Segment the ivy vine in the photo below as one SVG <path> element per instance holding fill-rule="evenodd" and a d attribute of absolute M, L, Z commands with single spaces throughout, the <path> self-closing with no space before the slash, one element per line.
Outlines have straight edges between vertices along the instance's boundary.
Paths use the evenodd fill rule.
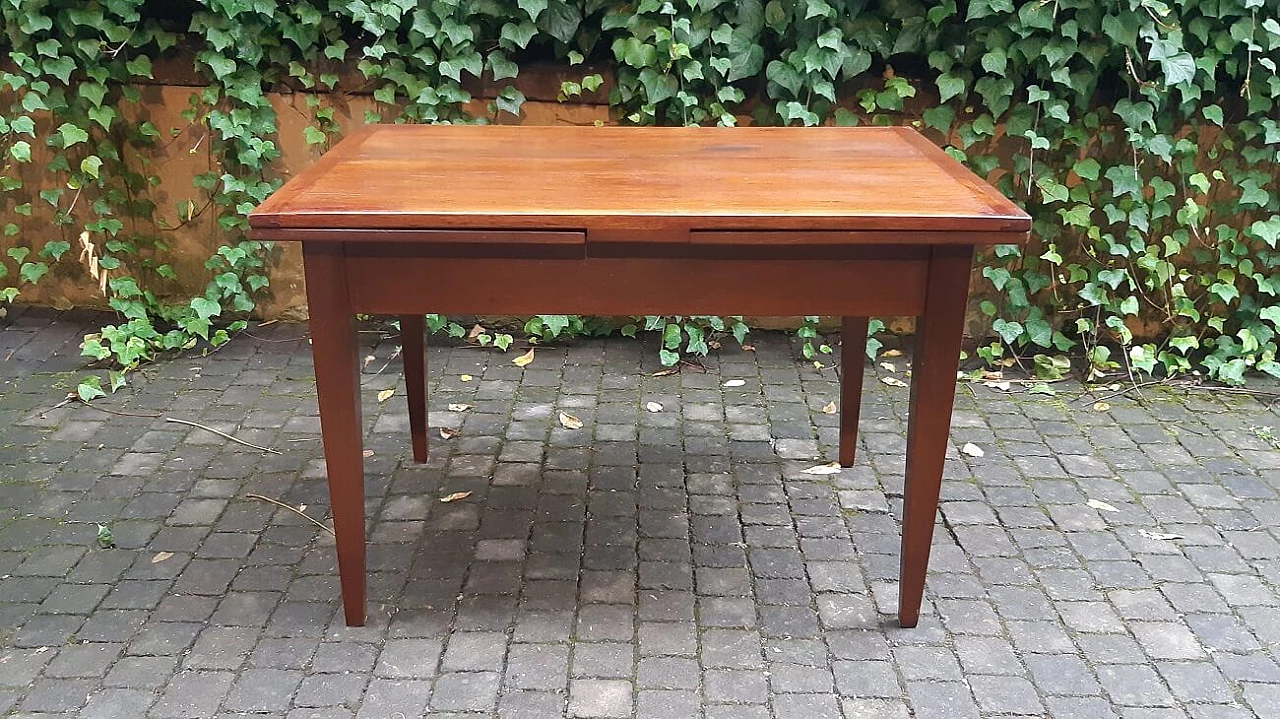
<path fill-rule="evenodd" d="M 526 99 L 518 85 L 522 68 L 536 62 L 597 69 L 560 85 L 564 102 L 604 93 L 618 122 L 637 124 L 913 124 L 1029 210 L 1035 221 L 1031 248 L 1000 246 L 980 256 L 979 308 L 995 339 L 978 350 L 990 362 L 1012 353 L 1039 355 L 1034 366 L 1061 373 L 1064 353 L 1083 355 L 1091 372 L 1200 373 L 1238 384 L 1251 369 L 1279 376 L 1280 284 L 1280 19 L 1275 0 L 884 0 L 632 0 L 302 0 L 211 0 L 160 4 L 136 0 L 11 0 L 0 4 L 3 38 L 0 196 L 6 252 L 0 259 L 0 301 L 10 301 L 61 262 L 82 264 L 121 318 L 84 341 L 85 354 L 125 370 L 168 350 L 226 342 L 269 289 L 272 246 L 247 239 L 246 214 L 278 186 L 279 132 L 271 92 L 301 93 L 308 117 L 304 142 L 324 148 L 339 136 L 342 95 L 367 92 L 377 105 L 360 120 L 372 122 L 487 122 L 516 120 Z M 161 209 L 149 154 L 171 139 L 167 130 L 137 119 L 141 91 L 162 63 L 193 66 L 203 79 L 184 115 L 214 167 L 188 188 L 164 188 L 185 198 Z M 708 350 L 708 334 L 746 331 L 733 317 L 634 318 L 633 328 L 662 332 L 665 363 Z M 201 278 L 181 277 L 167 259 L 172 230 L 204 212 L 217 216 L 217 238 Z M 531 319 L 525 333 L 595 332 L 594 320 L 556 316 Z M 820 358 L 824 345 L 812 320 L 799 331 L 807 357 Z M 195 278 L 206 286 L 198 297 L 180 296 Z M 472 95 L 483 82 L 494 88 L 484 103 Z M 103 390 L 82 384 L 82 397 Z"/>

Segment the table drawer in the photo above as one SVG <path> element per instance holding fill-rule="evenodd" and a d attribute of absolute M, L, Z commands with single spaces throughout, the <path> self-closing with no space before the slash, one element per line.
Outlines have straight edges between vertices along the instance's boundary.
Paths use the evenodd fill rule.
<path fill-rule="evenodd" d="M 340 241 L 344 243 L 347 255 L 363 257 L 450 258 L 584 259 L 586 255 L 586 234 L 580 231 L 468 230 L 305 230 L 292 232 L 295 236 L 290 238 L 306 241 Z"/>

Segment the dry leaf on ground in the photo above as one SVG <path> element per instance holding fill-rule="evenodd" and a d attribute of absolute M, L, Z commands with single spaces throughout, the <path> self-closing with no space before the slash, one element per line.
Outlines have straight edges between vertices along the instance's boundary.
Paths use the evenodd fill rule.
<path fill-rule="evenodd" d="M 744 386 L 746 384 L 745 380 L 739 379 L 731 379 L 724 382 L 722 386 L 727 388 L 740 387 Z"/>
<path fill-rule="evenodd" d="M 880 356 L 891 358 L 902 356 L 903 353 L 897 349 L 890 349 L 883 352 Z"/>
<path fill-rule="evenodd" d="M 837 462 L 831 462 L 831 463 L 809 467 L 801 472 L 805 474 L 816 475 L 830 475 L 839 473 L 841 468 Z"/>
<path fill-rule="evenodd" d="M 1121 511 L 1112 505 L 1100 500 L 1090 499 L 1086 504 L 1090 507 L 1098 510 L 1110 512 L 1117 512 Z"/>
<path fill-rule="evenodd" d="M 440 503 L 448 503 L 464 499 L 470 496 L 473 493 L 470 491 L 466 491 L 464 492 L 455 492 L 440 498 Z"/>
<path fill-rule="evenodd" d="M 1094 404 L 1093 407 L 1094 410 L 1100 412 L 1104 412 L 1110 409 L 1110 404 L 1101 401 Z"/>
<path fill-rule="evenodd" d="M 909 386 L 907 383 L 902 380 L 895 377 L 884 377 L 879 380 L 885 384 L 891 386 L 905 388 Z"/>
<path fill-rule="evenodd" d="M 461 374 L 459 378 L 461 382 L 468 382 L 472 381 L 473 377 L 469 374 Z"/>
<path fill-rule="evenodd" d="M 1139 535 L 1148 539 L 1164 541 L 1182 539 L 1185 538 L 1181 535 L 1169 533 L 1162 533 L 1152 532 L 1144 529 L 1139 531 Z"/>
<path fill-rule="evenodd" d="M 1002 391 L 1009 391 L 1011 388 L 1011 383 L 1007 381 L 987 381 L 983 383 L 985 387 Z"/>
<path fill-rule="evenodd" d="M 367 449 L 363 451 L 362 455 L 364 458 L 368 458 L 374 456 L 374 451 L 370 449 Z"/>
<path fill-rule="evenodd" d="M 559 414 L 559 421 L 561 425 L 567 429 L 575 430 L 583 428 L 583 422 L 576 417 L 562 411 Z"/>
<path fill-rule="evenodd" d="M 471 329 L 468 334 L 468 340 L 474 340 L 482 334 L 486 333 L 486 329 L 480 324 L 475 324 Z"/>
<path fill-rule="evenodd" d="M 454 412 L 464 412 L 470 410 L 473 406 L 469 404 L 461 403 L 452 403 L 447 406 L 447 410 Z"/>
<path fill-rule="evenodd" d="M 378 402 L 382 403 L 386 401 L 396 394 L 396 390 L 393 388 L 389 389 L 385 389 L 378 392 L 377 398 Z"/>
<path fill-rule="evenodd" d="M 163 551 L 153 556 L 150 563 L 154 564 L 162 562 L 174 556 L 173 552 Z"/>
<path fill-rule="evenodd" d="M 986 452 L 973 443 L 967 443 L 962 446 L 961 452 L 967 455 L 975 457 L 984 457 Z"/>
<path fill-rule="evenodd" d="M 442 439 L 448 440 L 456 437 L 460 435 L 460 430 L 446 427 L 440 427 L 439 434 Z"/>
<path fill-rule="evenodd" d="M 513 359 L 512 363 L 520 367 L 524 367 L 532 363 L 535 357 L 535 349 L 531 347 L 527 352 Z"/>
<path fill-rule="evenodd" d="M 838 410 L 836 403 L 832 401 L 823 406 L 821 411 L 826 414 L 836 414 Z"/>
<path fill-rule="evenodd" d="M 654 413 L 663 412 L 663 405 L 659 403 L 655 402 L 648 402 L 646 405 L 646 410 L 649 412 Z"/>
<path fill-rule="evenodd" d="M 890 362 L 881 362 L 879 366 L 889 372 L 896 372 L 897 368 L 895 364 Z"/>

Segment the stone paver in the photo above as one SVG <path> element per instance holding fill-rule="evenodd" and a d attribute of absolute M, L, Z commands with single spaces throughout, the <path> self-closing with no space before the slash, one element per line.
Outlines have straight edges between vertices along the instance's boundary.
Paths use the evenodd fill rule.
<path fill-rule="evenodd" d="M 390 716 L 807 718 L 818 717 L 1273 717 L 1280 709 L 1280 454 L 1265 427 L 1280 435 L 1280 412 L 1261 396 L 1145 389 L 1146 404 L 1116 395 L 1104 412 L 1068 382 L 1053 396 L 1002 393 L 980 386 L 958 392 L 939 524 L 921 624 L 914 631 L 895 628 L 907 391 L 877 381 L 890 371 L 877 364 L 867 374 L 857 466 L 826 477 L 801 472 L 836 455 L 837 418 L 821 409 L 839 396 L 836 373 L 802 362 L 784 334 L 757 332 L 752 353 L 729 347 L 705 361 L 707 371 L 660 376 L 651 341 L 585 340 L 540 349 L 532 366 L 519 369 L 504 355 L 438 344 L 430 348 L 432 455 L 424 466 L 410 461 L 403 384 L 391 359 L 396 337 L 367 332 L 363 384 L 369 524 L 369 627 L 342 626 L 332 539 L 296 514 L 247 496 L 268 495 L 324 521 L 328 508 L 306 327 L 279 324 L 256 329 L 208 357 L 186 357 L 154 366 L 97 406 L 127 415 L 59 403 L 81 372 L 77 344 L 103 317 L 15 307 L 0 327 L 0 716 L 117 717 L 386 717 Z M 282 451 L 266 455 L 162 417 L 194 421 Z M 98 524 L 111 526 L 117 548 L 95 547 Z M 581 431 L 560 426 L 561 410 L 584 421 Z M 471 491 L 465 500 L 442 504 L 435 497 Z M 981 458 L 959 452 L 970 441 L 985 450 Z"/>

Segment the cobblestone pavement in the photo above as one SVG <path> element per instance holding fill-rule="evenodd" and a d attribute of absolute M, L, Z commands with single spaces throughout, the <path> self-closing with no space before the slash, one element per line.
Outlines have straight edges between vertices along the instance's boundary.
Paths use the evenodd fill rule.
<path fill-rule="evenodd" d="M 914 631 L 893 625 L 907 392 L 868 375 L 858 465 L 833 477 L 799 472 L 835 455 L 836 418 L 820 409 L 837 397 L 836 377 L 799 362 L 783 334 L 755 334 L 756 353 L 728 349 L 708 362 L 709 372 L 656 377 L 655 349 L 630 340 L 583 341 L 545 350 L 523 371 L 507 355 L 444 346 L 431 349 L 432 424 L 461 430 L 447 441 L 434 430 L 431 462 L 413 465 L 396 363 L 383 372 L 395 339 L 373 346 L 365 377 L 371 625 L 349 630 L 341 621 L 332 539 L 299 516 L 247 495 L 272 496 L 324 519 L 327 501 L 309 354 L 301 325 L 264 327 L 207 357 L 161 363 L 100 407 L 196 421 L 283 452 L 268 456 L 196 428 L 147 417 L 113 415 L 74 405 L 46 412 L 75 383 L 78 339 L 95 317 L 17 309 L 0 331 L 0 716 L 381 718 L 430 716 L 797 718 L 1030 716 L 1034 717 L 1280 717 L 1280 456 L 1264 426 L 1280 431 L 1280 414 L 1251 395 L 1147 392 L 1147 407 L 1117 396 L 1101 412 L 1067 383 L 1057 397 L 960 389 L 924 617 Z M 117 549 L 94 547 L 99 523 L 110 526 Z M 583 430 L 565 430 L 556 421 L 559 409 L 583 419 Z M 445 505 L 435 498 L 469 490 L 471 496 Z M 981 458 L 958 451 L 966 442 L 985 450 Z M 473 404 L 466 413 L 444 411 L 448 402 Z M 397 397 L 379 404 L 378 391 L 395 387 Z"/>

